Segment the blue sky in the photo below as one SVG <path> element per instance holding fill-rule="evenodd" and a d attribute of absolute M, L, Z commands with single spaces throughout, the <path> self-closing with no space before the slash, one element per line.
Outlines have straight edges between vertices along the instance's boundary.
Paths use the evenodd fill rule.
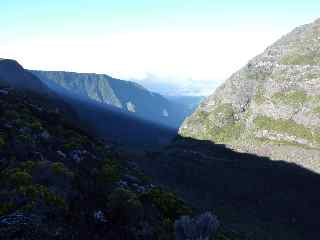
<path fill-rule="evenodd" d="M 119 0 L 115 1 L 101 0 L 54 0 L 50 1 L 28 0 L 1 0 L 1 7 L 0 26 L 5 32 L 13 35 L 18 32 L 27 34 L 29 29 L 31 33 L 42 34 L 77 34 L 82 34 L 86 32 L 93 33 L 122 30 L 153 30 L 157 28 L 210 28 L 215 27 L 222 28 L 227 27 L 229 28 L 237 25 L 256 24 L 260 24 L 272 26 L 274 24 L 293 27 L 303 22 L 310 21 L 318 17 L 320 6 L 319 1 L 313 0 L 300 1 L 288 0 L 281 1 L 271 0 L 267 1 L 231 0 L 218 1 L 208 0 L 160 0 L 156 1 L 144 0 Z M 65 29 L 60 29 L 62 24 Z"/>
<path fill-rule="evenodd" d="M 262 51 L 277 39 L 297 26 L 311 22 L 320 16 L 320 1 L 311 0 L 301 1 L 278 0 L 260 1 L 244 1 L 226 0 L 222 1 L 206 0 L 163 0 L 159 1 L 143 0 L 119 0 L 115 1 L 101 0 L 57 0 L 53 1 L 25 0 L 1 0 L 0 27 L 1 31 L 0 46 L 0 57 L 15 58 L 27 68 L 55 70 L 70 70 L 84 72 L 98 72 L 129 79 L 141 79 L 151 74 L 157 76 L 157 81 L 173 81 L 182 85 L 191 81 L 222 81 L 253 57 Z"/>

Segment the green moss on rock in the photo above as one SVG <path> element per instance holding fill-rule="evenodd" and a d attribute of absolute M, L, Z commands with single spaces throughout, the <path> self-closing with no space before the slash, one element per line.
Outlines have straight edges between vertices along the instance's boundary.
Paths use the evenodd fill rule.
<path fill-rule="evenodd" d="M 264 102 L 266 98 L 264 97 L 263 92 L 261 88 L 257 89 L 257 91 L 254 97 L 253 96 L 253 101 L 257 104 L 259 105 L 263 103 Z"/>
<path fill-rule="evenodd" d="M 301 138 L 311 141 L 315 141 L 312 131 L 305 127 L 304 125 L 298 124 L 291 120 L 278 119 L 274 119 L 269 117 L 263 116 L 258 116 L 254 121 L 256 128 L 261 129 L 270 130 L 281 133 L 285 133 Z"/>
<path fill-rule="evenodd" d="M 281 92 L 275 93 L 272 97 L 272 101 L 275 103 L 282 103 L 293 106 L 298 107 L 296 106 L 301 106 L 306 102 L 308 98 L 306 94 L 302 91 L 291 91 L 289 92 Z"/>
<path fill-rule="evenodd" d="M 320 64 L 320 60 L 319 56 L 316 55 L 311 53 L 309 54 L 304 54 L 292 53 L 294 54 L 289 54 L 283 57 L 280 61 L 281 64 L 288 65 L 316 65 Z"/>
<path fill-rule="evenodd" d="M 313 109 L 313 113 L 318 114 L 316 115 L 320 115 L 320 106 L 318 107 L 317 107 Z"/>
<path fill-rule="evenodd" d="M 245 129 L 245 127 L 243 123 L 241 122 L 237 122 L 237 123 L 230 125 L 220 129 L 216 132 L 213 137 L 214 141 L 218 143 L 224 143 L 232 141 L 236 141 L 240 136 L 241 134 Z"/>
<path fill-rule="evenodd" d="M 234 122 L 234 112 L 232 104 L 228 103 L 224 103 L 217 106 L 208 116 L 209 120 L 215 124 L 216 126 L 220 127 L 233 124 Z"/>

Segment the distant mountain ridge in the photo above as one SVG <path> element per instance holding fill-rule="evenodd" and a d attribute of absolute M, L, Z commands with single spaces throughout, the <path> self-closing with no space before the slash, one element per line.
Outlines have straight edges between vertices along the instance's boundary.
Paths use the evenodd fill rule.
<path fill-rule="evenodd" d="M 12 89 L 19 91 L 34 99 L 37 99 L 38 103 L 58 112 L 62 112 L 76 125 L 84 129 L 89 133 L 94 136 L 105 139 L 109 141 L 127 146 L 133 146 L 140 148 L 157 146 L 168 143 L 176 134 L 176 130 L 170 129 L 140 118 L 139 117 L 112 105 L 103 104 L 88 98 L 81 97 L 68 91 L 51 81 L 50 87 L 31 72 L 23 68 L 19 63 L 14 60 L 2 59 L 0 62 L 0 87 Z"/>
<path fill-rule="evenodd" d="M 44 92 L 48 93 L 48 90 L 45 84 L 40 81 L 36 78 L 30 73 L 24 70 L 22 66 L 19 63 L 14 60 L 8 59 L 0 59 L 0 78 L 1 82 L 0 83 L 4 85 L 9 85 L 20 89 L 44 93 Z"/>
<path fill-rule="evenodd" d="M 177 129 L 187 115 L 191 113 L 186 106 L 174 102 L 167 99 L 159 94 L 151 92 L 140 85 L 133 82 L 116 79 L 104 74 L 82 73 L 55 71 L 30 71 L 35 75 L 39 77 L 43 82 L 48 83 L 53 82 L 72 93 L 107 105 L 111 105 L 121 109 L 141 118 L 158 124 Z"/>

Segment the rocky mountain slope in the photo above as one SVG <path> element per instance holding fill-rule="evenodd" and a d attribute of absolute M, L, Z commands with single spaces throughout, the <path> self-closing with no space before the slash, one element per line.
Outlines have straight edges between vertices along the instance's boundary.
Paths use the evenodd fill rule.
<path fill-rule="evenodd" d="M 261 155 L 269 156 L 273 159 L 281 159 L 294 162 L 320 173 L 320 32 L 320 19 L 312 23 L 301 26 L 284 36 L 274 44 L 266 49 L 263 53 L 251 60 L 240 70 L 234 74 L 208 98 L 198 108 L 183 124 L 180 129 L 180 134 L 197 139 L 203 139 L 225 144 L 239 151 L 251 152 Z"/>
<path fill-rule="evenodd" d="M 49 85 L 53 82 L 63 88 L 74 94 L 96 101 L 103 104 L 114 106 L 141 118 L 141 119 L 149 121 L 169 127 L 177 129 L 181 124 L 185 117 L 191 114 L 189 109 L 183 105 L 176 103 L 165 98 L 159 94 L 151 92 L 146 89 L 137 83 L 115 79 L 107 75 L 66 72 L 52 71 L 30 71 L 43 81 Z"/>

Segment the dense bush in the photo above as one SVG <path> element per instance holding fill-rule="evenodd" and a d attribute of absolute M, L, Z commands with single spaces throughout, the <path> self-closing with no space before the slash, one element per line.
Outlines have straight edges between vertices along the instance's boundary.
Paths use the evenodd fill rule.
<path fill-rule="evenodd" d="M 173 193 L 165 191 L 159 188 L 155 188 L 157 189 L 152 189 L 152 190 L 141 195 L 140 200 L 145 201 L 153 203 L 163 214 L 165 218 L 169 219 L 174 221 L 174 220 L 183 215 L 191 214 L 192 210 L 181 200 Z"/>

